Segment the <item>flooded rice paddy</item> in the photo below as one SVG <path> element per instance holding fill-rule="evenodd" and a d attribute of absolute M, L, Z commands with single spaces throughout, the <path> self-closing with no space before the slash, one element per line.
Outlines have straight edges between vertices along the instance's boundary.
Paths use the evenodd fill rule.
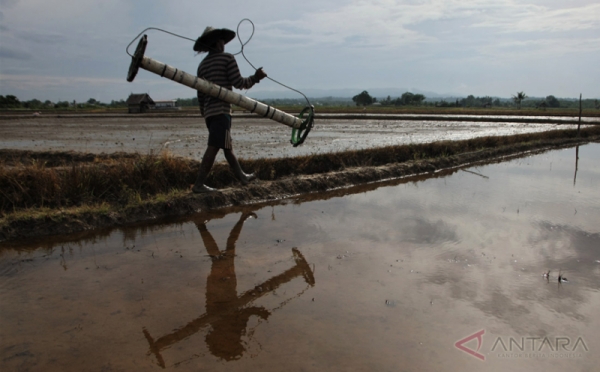
<path fill-rule="evenodd" d="M 486 121 L 502 120 L 503 121 L 527 122 L 527 120 L 533 119 L 533 121 L 541 121 L 545 120 L 553 122 L 568 122 L 577 121 L 579 117 L 567 116 L 537 115 L 533 116 L 507 115 L 477 115 L 471 114 L 467 115 L 455 114 L 404 114 L 394 113 L 390 114 L 382 113 L 347 114 L 323 113 L 318 113 L 317 118 L 328 118 L 335 117 L 339 118 L 360 116 L 365 119 L 386 117 L 387 118 L 402 120 L 407 119 L 421 118 L 426 119 L 438 118 L 446 120 L 450 119 L 457 122 L 464 121 L 471 121 L 474 119 L 478 119 Z M 582 123 L 600 123 L 600 117 L 582 117 Z"/>
<path fill-rule="evenodd" d="M 441 116 L 441 120 L 408 120 L 372 119 L 366 114 L 363 119 L 337 119 L 317 120 L 305 143 L 295 148 L 290 145 L 291 129 L 284 125 L 260 118 L 234 117 L 232 132 L 235 151 L 240 158 L 272 158 L 289 157 L 322 153 L 364 149 L 382 146 L 432 142 L 442 140 L 459 140 L 487 136 L 496 136 L 538 132 L 560 129 L 577 128 L 573 125 L 544 124 L 509 122 L 494 122 L 495 117 L 482 117 L 482 122 L 463 121 L 459 115 L 453 121 L 446 121 L 449 116 Z M 75 151 L 89 153 L 137 152 L 142 154 L 155 153 L 166 150 L 177 156 L 200 160 L 206 147 L 208 133 L 202 117 L 155 117 L 126 115 L 119 117 L 99 117 L 83 116 L 26 118 L 0 121 L 0 148 L 37 151 Z M 585 118 L 584 123 L 597 123 L 597 118 Z M 224 161 L 224 156 L 220 153 L 217 161 Z M 541 120 L 545 117 L 532 117 L 531 120 Z M 517 120 L 524 117 L 511 117 Z"/>
<path fill-rule="evenodd" d="M 595 371 L 600 362 L 600 172 L 600 144 L 595 143 L 491 164 L 319 194 L 273 204 L 235 208 L 142 226 L 4 245 L 0 251 L 0 370 L 5 371 L 259 370 L 454 371 Z"/>

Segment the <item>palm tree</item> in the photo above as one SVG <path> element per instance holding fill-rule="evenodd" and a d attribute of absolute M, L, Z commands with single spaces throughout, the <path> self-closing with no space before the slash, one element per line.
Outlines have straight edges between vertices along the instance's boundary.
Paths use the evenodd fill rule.
<path fill-rule="evenodd" d="M 527 96 L 524 92 L 517 92 L 517 96 L 513 95 L 513 101 L 517 104 L 517 108 L 520 109 L 521 107 L 521 101 L 528 97 Z"/>

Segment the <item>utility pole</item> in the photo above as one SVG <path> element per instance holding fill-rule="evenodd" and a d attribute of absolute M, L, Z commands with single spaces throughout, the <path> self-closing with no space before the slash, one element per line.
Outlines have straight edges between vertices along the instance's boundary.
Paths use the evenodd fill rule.
<path fill-rule="evenodd" d="M 582 95 L 580 92 L 579 110 L 579 120 L 577 132 L 577 135 L 579 138 L 580 134 L 581 119 L 582 113 Z"/>

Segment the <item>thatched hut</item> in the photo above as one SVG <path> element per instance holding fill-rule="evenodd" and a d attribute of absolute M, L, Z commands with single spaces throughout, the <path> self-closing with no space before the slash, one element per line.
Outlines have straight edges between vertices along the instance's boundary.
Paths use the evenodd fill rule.
<path fill-rule="evenodd" d="M 131 94 L 126 102 L 128 106 L 128 113 L 144 113 L 149 111 L 151 106 L 155 106 L 155 102 L 152 99 L 148 94 Z"/>

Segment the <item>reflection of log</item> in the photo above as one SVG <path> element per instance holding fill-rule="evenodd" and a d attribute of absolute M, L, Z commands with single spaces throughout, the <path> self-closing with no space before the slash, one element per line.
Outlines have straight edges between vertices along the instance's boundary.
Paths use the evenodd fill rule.
<path fill-rule="evenodd" d="M 577 135 L 579 138 L 580 134 L 581 119 L 582 113 L 582 95 L 580 92 L 579 109 L 579 116 L 577 132 Z"/>
<path fill-rule="evenodd" d="M 165 369 L 166 366 L 161 354 L 162 350 L 196 333 L 202 328 L 207 325 L 218 322 L 224 318 L 231 318 L 236 316 L 241 312 L 247 309 L 245 306 L 267 294 L 273 291 L 283 284 L 289 282 L 293 279 L 300 276 L 304 278 L 305 282 L 311 286 L 315 286 L 315 280 L 313 272 L 305 259 L 301 253 L 296 247 L 292 249 L 296 265 L 279 275 L 273 277 L 245 292 L 235 300 L 227 304 L 227 310 L 217 314 L 204 314 L 190 322 L 183 327 L 171 333 L 154 340 L 146 328 L 142 329 L 150 347 L 148 354 L 152 353 L 156 356 L 158 364 Z M 271 314 L 264 309 L 257 308 L 250 312 L 266 317 Z"/>
<path fill-rule="evenodd" d="M 576 184 L 576 178 L 578 170 L 578 166 L 579 152 L 579 145 L 577 145 L 576 148 L 576 161 L 575 166 L 574 183 L 574 187 Z"/>
<path fill-rule="evenodd" d="M 462 171 L 470 173 L 481 177 L 487 179 L 489 179 L 489 177 L 481 174 L 479 173 L 464 169 L 461 169 Z"/>

